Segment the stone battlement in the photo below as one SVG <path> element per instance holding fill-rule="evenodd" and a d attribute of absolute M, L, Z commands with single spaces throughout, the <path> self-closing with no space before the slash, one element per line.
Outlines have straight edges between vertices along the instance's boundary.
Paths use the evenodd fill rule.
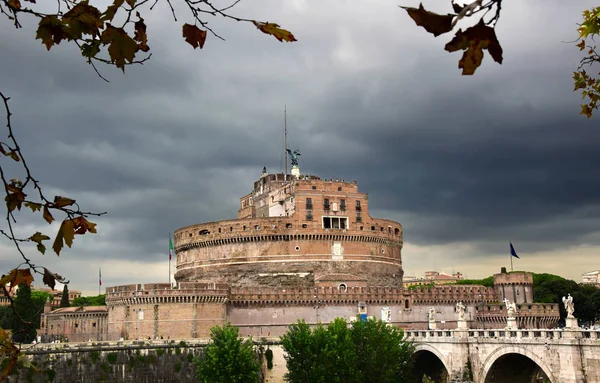
<path fill-rule="evenodd" d="M 494 288 L 480 285 L 442 285 L 437 287 L 410 290 L 413 300 L 413 304 L 418 305 L 450 304 L 461 301 L 465 304 L 472 304 L 484 302 L 489 303 L 499 301 L 498 297 Z"/>
<path fill-rule="evenodd" d="M 266 217 L 264 218 L 251 218 L 219 221 L 200 224 L 184 227 L 175 231 L 174 235 L 176 252 L 183 251 L 196 247 L 204 247 L 247 242 L 286 241 L 303 240 L 307 239 L 314 240 L 329 240 L 334 237 L 344 241 L 379 242 L 379 243 L 388 242 L 402 244 L 402 226 L 398 223 L 390 220 L 382 219 L 364 218 L 364 224 L 357 225 L 352 229 L 326 229 L 321 227 L 321 223 L 317 221 L 300 223 L 293 217 Z"/>
<path fill-rule="evenodd" d="M 225 303 L 229 295 L 229 286 L 225 284 L 186 282 L 180 282 L 176 288 L 172 287 L 170 283 L 137 284 L 107 287 L 105 297 L 107 305 L 124 304 L 157 303 L 200 302 L 200 301 Z"/>

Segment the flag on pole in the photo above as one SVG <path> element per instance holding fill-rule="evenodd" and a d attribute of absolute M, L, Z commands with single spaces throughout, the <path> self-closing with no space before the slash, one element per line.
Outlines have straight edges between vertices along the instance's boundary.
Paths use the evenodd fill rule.
<path fill-rule="evenodd" d="M 511 242 L 509 242 L 510 244 L 510 252 L 511 256 L 515 257 L 519 259 L 521 258 L 517 255 L 517 254 Z"/>
<path fill-rule="evenodd" d="M 169 234 L 169 239 L 170 243 L 169 248 L 169 260 L 171 260 L 174 253 L 174 250 L 172 241 L 170 236 Z"/>
<path fill-rule="evenodd" d="M 101 271 L 101 269 L 99 269 L 99 286 L 102 286 Z"/>

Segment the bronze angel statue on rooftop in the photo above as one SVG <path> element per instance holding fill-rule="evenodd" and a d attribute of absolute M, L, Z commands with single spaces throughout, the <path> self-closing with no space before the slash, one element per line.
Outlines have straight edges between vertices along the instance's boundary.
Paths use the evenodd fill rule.
<path fill-rule="evenodd" d="M 298 149 L 297 149 L 292 152 L 292 150 L 288 149 L 286 149 L 290 158 L 291 163 L 293 166 L 297 166 L 299 165 L 298 161 L 298 157 L 302 156 L 301 155 Z"/>

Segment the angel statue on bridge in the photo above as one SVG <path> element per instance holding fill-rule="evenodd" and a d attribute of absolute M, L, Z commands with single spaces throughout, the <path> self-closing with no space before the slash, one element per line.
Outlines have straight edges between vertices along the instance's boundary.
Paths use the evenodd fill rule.
<path fill-rule="evenodd" d="M 567 318 L 574 318 L 573 314 L 574 312 L 574 305 L 573 298 L 570 293 L 568 293 L 568 297 L 562 297 L 562 301 L 564 305 L 565 309 L 567 313 Z"/>
<path fill-rule="evenodd" d="M 456 310 L 458 314 L 458 320 L 460 321 L 464 321 L 465 319 L 465 307 L 463 303 L 461 302 L 457 302 L 456 306 Z"/>
<path fill-rule="evenodd" d="M 516 303 L 514 302 L 511 303 L 508 299 L 505 298 L 504 301 L 505 304 L 507 309 L 507 317 L 510 319 L 515 319 L 517 311 Z"/>

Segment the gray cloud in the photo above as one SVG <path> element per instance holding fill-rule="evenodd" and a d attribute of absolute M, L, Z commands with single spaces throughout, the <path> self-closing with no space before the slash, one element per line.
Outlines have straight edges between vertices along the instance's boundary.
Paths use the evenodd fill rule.
<path fill-rule="evenodd" d="M 81 238 L 58 259 L 35 255 L 38 262 L 48 262 L 63 274 L 70 275 L 75 287 L 95 292 L 96 266 L 104 268 L 104 284 L 151 281 L 166 277 L 167 234 L 181 226 L 236 217 L 239 197 L 248 192 L 263 166 L 279 172 L 282 162 L 283 105 L 287 103 L 290 145 L 302 151 L 302 171 L 330 178 L 358 179 L 360 188 L 369 193 L 373 214 L 403 222 L 406 241 L 433 256 L 445 245 L 454 258 L 423 263 L 405 251 L 405 266 L 412 268 L 454 265 L 504 252 L 508 240 L 518 241 L 524 251 L 535 253 L 579 244 L 598 245 L 598 125 L 577 115 L 579 98 L 572 90 L 571 74 L 578 61 L 578 49 L 564 41 L 572 40 L 581 11 L 593 2 L 530 1 L 525 4 L 505 4 L 497 32 L 504 49 L 504 64 L 498 65 L 487 56 L 474 77 L 461 77 L 457 65 L 460 55 L 442 51 L 450 36 L 434 38 L 419 28 L 395 4 L 374 0 L 350 6 L 341 1 L 324 4 L 306 0 L 258 5 L 244 1 L 234 10 L 237 15 L 278 22 L 294 32 L 299 42 L 285 45 L 247 25 L 215 18 L 213 27 L 228 40 L 222 42 L 210 36 L 203 50 L 193 50 L 181 39 L 180 25 L 172 22 L 166 4 L 146 16 L 153 58 L 146 65 L 128 68 L 124 75 L 114 68 L 98 67 L 112 81 L 109 85 L 98 79 L 73 46 L 62 44 L 48 52 L 34 36 L 32 21 L 16 32 L 9 23 L 0 24 L 3 80 L 0 89 L 11 96 L 17 134 L 35 172 L 48 190 L 77 198 L 85 209 L 110 213 L 98 220 L 99 234 Z M 29 214 L 21 219 L 27 230 L 49 230 Z M 14 267 L 14 251 L 7 245 L 0 268 Z M 432 9 L 444 11 L 438 2 Z M 572 275 L 586 271 L 573 268 Z"/>

